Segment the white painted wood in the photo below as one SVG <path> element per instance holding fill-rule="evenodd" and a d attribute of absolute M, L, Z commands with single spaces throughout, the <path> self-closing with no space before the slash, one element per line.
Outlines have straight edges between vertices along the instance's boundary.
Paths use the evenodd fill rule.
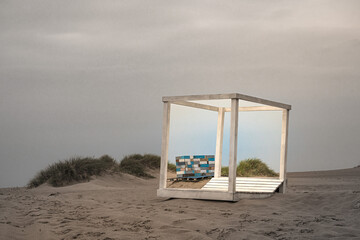
<path fill-rule="evenodd" d="M 228 189 L 229 193 L 235 193 L 236 191 L 236 177 L 237 155 L 237 150 L 238 128 L 238 116 L 239 100 L 237 99 L 231 99 L 231 117 L 230 134 L 229 163 L 229 182 Z"/>
<path fill-rule="evenodd" d="M 277 189 L 275 188 L 261 188 L 243 187 L 238 187 L 236 192 L 252 192 L 256 193 L 261 192 L 268 192 L 272 193 Z M 224 187 L 208 186 L 210 187 L 201 188 L 204 190 L 220 190 L 224 191 L 227 189 Z"/>
<path fill-rule="evenodd" d="M 274 191 L 280 186 L 280 184 L 272 185 L 261 185 L 243 184 L 239 184 L 241 185 L 236 185 L 236 191 L 239 191 L 239 189 L 247 189 L 254 190 L 254 191 L 258 189 L 266 189 Z M 228 184 L 210 184 L 205 186 L 201 189 L 216 188 L 221 188 L 225 190 L 229 189 L 228 188 Z"/>
<path fill-rule="evenodd" d="M 172 105 L 168 102 L 164 102 L 163 104 L 162 135 L 162 145 L 161 156 L 160 175 L 160 179 L 159 188 L 162 189 L 166 188 L 167 180 L 168 157 L 169 136 L 170 120 L 170 105 Z"/>
<path fill-rule="evenodd" d="M 253 177 L 236 177 L 236 181 L 239 182 L 282 182 L 282 180 L 277 179 L 279 178 L 262 177 L 255 178 Z M 219 178 L 212 178 L 211 181 L 221 181 L 226 182 L 228 181 L 228 177 L 221 177 Z"/>
<path fill-rule="evenodd" d="M 264 183 L 277 184 L 282 182 L 282 180 L 276 179 L 269 179 L 261 178 L 257 179 L 253 178 L 249 179 L 246 179 L 246 177 L 237 177 L 236 180 L 237 183 Z M 219 178 L 213 178 L 208 182 L 226 183 L 228 183 L 228 177 L 223 177 Z"/>
<path fill-rule="evenodd" d="M 254 102 L 261 104 L 267 105 L 270 106 L 278 107 L 284 109 L 290 110 L 291 109 L 291 105 L 281 103 L 264 99 L 250 96 L 242 94 L 236 93 L 236 98 L 247 101 Z"/>
<path fill-rule="evenodd" d="M 270 187 L 257 187 L 255 188 L 251 186 L 243 186 L 245 187 L 240 186 L 236 188 L 237 193 L 238 192 L 244 191 L 259 192 L 267 191 L 269 192 L 273 192 L 277 189 L 276 188 Z M 220 189 L 226 191 L 227 189 L 226 187 L 222 186 L 207 186 L 202 188 L 203 189 Z"/>
<path fill-rule="evenodd" d="M 280 184 L 272 185 L 259 185 L 245 184 L 240 184 L 235 186 L 237 186 L 237 191 L 239 191 L 239 189 L 248 189 L 252 190 L 265 189 L 274 191 Z M 222 188 L 226 190 L 227 188 L 227 184 L 221 184 L 223 185 L 217 184 L 210 184 L 208 185 L 203 187 L 202 189 L 211 188 Z"/>
<path fill-rule="evenodd" d="M 248 111 L 282 111 L 283 109 L 281 108 L 269 106 L 255 106 L 251 107 L 239 107 L 239 112 Z M 225 108 L 225 112 L 230 112 L 231 110 L 231 108 Z"/>
<path fill-rule="evenodd" d="M 254 178 L 249 179 L 245 177 L 238 177 L 240 178 L 236 178 L 236 192 L 244 192 L 261 193 L 268 192 L 266 193 L 271 193 L 275 192 L 278 187 L 282 184 L 282 181 L 278 179 Z M 217 190 L 224 190 L 228 189 L 229 182 L 227 177 L 223 177 L 219 178 L 212 178 L 202 189 L 206 190 L 210 189 Z"/>
<path fill-rule="evenodd" d="M 241 94 L 235 93 L 231 94 L 192 95 L 188 96 L 163 97 L 164 104 L 162 134 L 162 145 L 160 175 L 160 182 L 158 192 L 158 196 L 167 197 L 205 199 L 235 201 L 244 198 L 264 198 L 272 195 L 272 188 L 276 189 L 280 186 L 280 192 L 285 193 L 286 181 L 287 146 L 288 136 L 288 122 L 290 105 L 253 97 Z M 231 111 L 230 147 L 229 174 L 229 178 L 216 178 L 210 185 L 206 184 L 203 189 L 170 189 L 166 188 L 168 157 L 169 134 L 170 118 L 170 104 L 173 103 L 203 109 L 220 112 L 220 108 L 213 106 L 203 104 L 184 102 L 190 100 L 210 100 L 213 99 L 231 99 L 231 109 L 223 108 L 222 112 Z M 239 181 L 236 177 L 237 139 L 238 129 L 238 111 L 276 111 L 280 110 L 279 108 L 283 109 L 281 144 L 280 175 L 280 180 L 264 178 L 254 179 L 256 178 L 249 178 L 246 180 Z M 269 106 L 245 107 L 239 107 L 239 99 L 263 104 Z M 221 172 L 221 154 L 222 147 L 217 145 L 216 155 L 220 157 L 220 164 L 218 164 Z M 218 167 L 216 170 L 219 171 Z"/>
<path fill-rule="evenodd" d="M 224 108 L 219 108 L 218 116 L 217 129 L 216 147 L 215 160 L 215 169 L 214 174 L 215 178 L 221 177 L 222 156 L 223 142 L 224 122 L 224 117 L 225 115 Z"/>
<path fill-rule="evenodd" d="M 245 186 L 243 187 L 247 186 L 260 187 L 267 187 L 278 186 L 282 183 L 281 182 L 277 183 L 265 183 L 250 182 L 246 183 L 236 184 L 236 186 Z M 228 183 L 219 182 L 221 183 L 214 182 L 210 182 L 212 183 L 207 186 L 226 186 L 227 188 L 228 184 Z"/>
<path fill-rule="evenodd" d="M 214 106 L 202 104 L 192 102 L 182 101 L 175 101 L 177 102 L 172 102 L 172 104 L 175 104 L 185 106 L 201 109 L 213 111 L 219 111 L 219 108 Z"/>
<path fill-rule="evenodd" d="M 282 123 L 281 142 L 280 163 L 280 171 L 279 175 L 280 180 L 283 180 L 283 183 L 281 189 L 280 187 L 280 192 L 285 193 L 286 189 L 286 177 L 287 157 L 287 152 L 288 132 L 289 112 L 289 110 L 283 110 L 282 119 Z"/>
<path fill-rule="evenodd" d="M 239 188 L 249 188 L 253 189 L 262 188 L 272 188 L 270 189 L 274 188 L 276 189 L 281 183 L 273 185 L 269 185 L 263 184 L 265 185 L 253 184 L 237 184 L 236 186 L 237 190 Z M 203 187 L 204 189 L 210 187 L 228 188 L 228 184 L 224 184 L 210 183 Z"/>
<path fill-rule="evenodd" d="M 291 105 L 289 105 L 277 102 L 259 98 L 246 95 L 237 93 L 232 93 L 230 94 L 219 94 L 199 95 L 175 96 L 166 96 L 161 99 L 165 102 L 167 101 L 171 102 L 178 101 L 198 100 L 202 100 L 223 99 L 239 99 L 243 100 L 262 104 L 270 106 L 278 107 L 284 109 L 290 110 L 291 109 Z"/>
<path fill-rule="evenodd" d="M 273 189 L 239 189 L 241 188 L 237 189 L 237 192 L 241 192 L 254 193 L 274 193 Z M 225 188 L 204 188 L 204 190 L 215 190 L 219 191 L 221 190 L 225 190 Z"/>
<path fill-rule="evenodd" d="M 226 191 L 212 190 L 190 189 L 168 188 L 166 189 L 158 189 L 157 192 L 157 196 L 159 197 L 176 198 L 182 198 L 201 199 L 218 200 L 229 201 L 233 201 L 234 197 L 234 194 L 231 194 Z"/>
<path fill-rule="evenodd" d="M 236 98 L 236 93 L 232 93 L 230 94 L 217 94 L 199 95 L 194 95 L 176 96 L 165 96 L 161 99 L 164 101 L 174 102 L 175 101 L 180 101 L 199 100 L 206 100 L 225 99 L 229 99 Z"/>
<path fill-rule="evenodd" d="M 282 182 L 281 180 L 275 181 L 270 181 L 272 180 L 266 181 L 268 180 L 255 181 L 257 180 L 246 181 L 237 179 L 236 182 L 239 183 L 252 183 L 257 184 L 255 183 L 262 184 L 264 183 L 269 184 L 277 184 Z M 212 178 L 211 181 L 211 182 L 222 183 L 228 183 L 228 179 L 226 180 L 222 180 L 222 179 L 220 180 L 216 178 Z"/>
<path fill-rule="evenodd" d="M 235 185 L 240 186 L 247 186 L 262 187 L 266 187 L 279 186 L 282 182 L 273 183 L 255 182 L 242 182 Z M 213 181 L 206 184 L 209 186 L 227 186 L 228 184 L 228 182 L 217 182 Z"/>
<path fill-rule="evenodd" d="M 242 190 L 240 190 L 236 192 L 241 192 L 246 193 L 244 192 L 249 193 L 272 193 L 270 194 L 275 193 L 271 190 L 259 190 L 255 191 L 246 189 Z M 206 190 L 210 190 L 219 191 L 224 189 L 218 189 L 216 190 L 212 189 L 203 189 Z"/>
<path fill-rule="evenodd" d="M 274 191 L 278 188 L 280 184 L 272 185 L 259 185 L 245 184 L 247 185 L 239 184 L 241 185 L 236 185 L 236 191 L 239 191 L 239 189 L 244 188 L 252 190 L 263 189 L 268 189 Z M 222 188 L 226 190 L 228 187 L 228 185 L 226 184 L 208 184 L 208 185 L 203 187 L 203 189 L 212 188 Z"/>
<path fill-rule="evenodd" d="M 211 200 L 232 201 L 239 201 L 240 199 L 261 198 L 266 198 L 270 197 L 273 193 L 261 193 L 255 192 L 257 193 L 247 192 L 238 192 L 234 194 L 228 193 L 227 191 L 215 190 L 190 189 L 179 189 L 168 188 L 164 189 L 157 189 L 157 197 L 174 198 L 180 198 L 203 199 Z"/>
<path fill-rule="evenodd" d="M 267 182 L 265 181 L 241 181 L 237 180 L 236 183 L 239 184 L 239 183 L 244 184 L 242 183 L 249 184 L 256 184 L 260 185 L 263 184 L 274 185 L 282 183 L 282 181 L 280 180 L 276 182 L 272 181 Z M 226 181 L 211 180 L 212 183 L 223 184 L 228 184 L 228 180 Z"/>

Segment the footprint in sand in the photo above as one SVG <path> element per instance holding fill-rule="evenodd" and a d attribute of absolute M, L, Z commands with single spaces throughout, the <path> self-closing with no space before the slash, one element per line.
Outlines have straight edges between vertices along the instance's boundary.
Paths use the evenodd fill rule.
<path fill-rule="evenodd" d="M 220 214 L 223 216 L 228 217 L 234 214 L 230 212 L 225 212 Z"/>
<path fill-rule="evenodd" d="M 102 232 L 87 232 L 86 235 L 88 236 L 95 237 L 99 237 L 104 234 L 106 233 Z"/>
<path fill-rule="evenodd" d="M 197 218 L 189 218 L 187 219 L 181 219 L 173 221 L 173 224 L 178 224 L 185 223 L 185 222 L 197 220 Z"/>
<path fill-rule="evenodd" d="M 360 200 L 356 202 L 353 206 L 354 209 L 360 209 Z"/>
<path fill-rule="evenodd" d="M 229 238 L 230 234 L 236 231 L 234 228 L 225 228 L 227 229 L 222 229 L 219 234 L 217 238 L 219 240 L 225 240 Z"/>
<path fill-rule="evenodd" d="M 276 232 L 272 231 L 268 231 L 270 232 L 265 232 L 264 235 L 269 237 L 276 238 L 279 236 Z"/>
<path fill-rule="evenodd" d="M 220 229 L 216 228 L 212 229 L 208 231 L 205 232 L 207 233 L 205 234 L 210 235 L 220 232 Z"/>
<path fill-rule="evenodd" d="M 159 228 L 159 229 L 164 230 L 168 230 L 172 233 L 170 234 L 184 234 L 190 232 L 192 232 L 188 229 L 176 226 L 170 225 L 164 225 Z"/>
<path fill-rule="evenodd" d="M 312 233 L 315 231 L 312 229 L 300 229 L 300 231 L 298 232 L 303 233 Z"/>

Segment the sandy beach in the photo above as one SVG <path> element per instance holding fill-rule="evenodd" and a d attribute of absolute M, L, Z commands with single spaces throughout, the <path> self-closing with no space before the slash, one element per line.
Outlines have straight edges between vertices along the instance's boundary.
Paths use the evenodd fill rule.
<path fill-rule="evenodd" d="M 268 199 L 244 200 L 235 203 L 214 201 L 156 198 L 158 179 L 143 179 L 125 174 L 100 176 L 88 182 L 59 188 L 43 185 L 35 189 L 17 188 L 8 188 L 0 189 L 0 239 L 149 239 L 331 239 L 360 239 L 360 168 L 331 171 L 288 173 L 288 194 L 276 194 Z"/>

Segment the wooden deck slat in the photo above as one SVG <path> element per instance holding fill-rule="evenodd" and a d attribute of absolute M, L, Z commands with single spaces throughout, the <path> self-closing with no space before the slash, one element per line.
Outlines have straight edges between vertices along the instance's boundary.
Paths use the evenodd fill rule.
<path fill-rule="evenodd" d="M 269 189 L 273 189 L 274 187 L 278 187 L 276 186 L 267 187 L 265 186 L 257 186 L 259 187 L 251 186 L 247 186 L 237 185 L 238 188 L 255 188 L 253 189 L 258 188 Z M 207 185 L 202 188 L 210 187 L 214 187 L 223 188 L 228 187 L 224 185 Z"/>
<path fill-rule="evenodd" d="M 262 192 L 272 192 L 274 191 L 273 187 L 272 189 L 256 188 L 237 188 L 237 191 L 245 191 Z M 205 190 L 209 189 L 226 190 L 226 188 L 222 187 L 204 187 L 201 189 L 207 189 Z"/>
<path fill-rule="evenodd" d="M 275 192 L 273 190 L 265 189 L 236 189 L 236 192 L 246 192 L 261 193 L 271 193 Z M 205 190 L 211 190 L 209 189 L 216 190 L 227 190 L 223 188 L 202 188 Z"/>
<path fill-rule="evenodd" d="M 237 182 L 237 184 L 250 184 L 259 185 L 263 184 L 268 185 L 277 185 L 282 182 L 268 182 L 270 183 L 262 182 Z M 228 184 L 228 182 L 216 181 L 210 181 L 215 184 L 215 183 L 220 184 Z"/>
<path fill-rule="evenodd" d="M 265 186 L 270 187 L 277 186 L 281 183 L 277 184 L 248 184 L 243 183 L 239 184 L 235 184 L 238 186 L 255 186 L 253 187 L 260 186 Z M 229 184 L 225 183 L 211 183 L 211 185 L 227 186 Z"/>
<path fill-rule="evenodd" d="M 239 181 L 283 181 L 277 178 L 261 178 L 245 177 L 237 177 L 236 180 Z M 221 177 L 219 178 L 212 178 L 215 180 L 224 180 L 228 181 L 228 178 L 226 177 Z"/>
<path fill-rule="evenodd" d="M 281 185 L 282 181 L 282 180 L 277 179 L 265 178 L 250 178 L 238 177 L 240 178 L 236 178 L 236 192 L 267 193 L 272 193 Z M 228 189 L 228 178 L 226 177 L 223 177 L 219 178 L 213 178 L 201 189 L 208 190 L 212 189 L 215 190 L 224 190 Z"/>
<path fill-rule="evenodd" d="M 281 183 L 282 182 L 273 183 L 257 182 L 237 182 L 237 184 L 255 184 L 253 185 L 260 184 L 273 185 L 277 185 Z M 226 182 L 212 182 L 212 183 L 227 184 L 229 183 Z"/>
<path fill-rule="evenodd" d="M 269 189 L 273 189 L 274 187 L 278 187 L 276 186 L 249 186 L 251 185 L 245 186 L 241 185 L 237 185 L 237 188 L 252 188 L 256 189 L 254 188 Z M 206 187 L 216 187 L 223 188 L 227 186 L 223 185 L 210 185 L 208 186 L 203 186 Z"/>
<path fill-rule="evenodd" d="M 272 194 L 273 190 L 271 189 L 237 189 L 237 192 L 245 192 L 243 191 L 250 192 L 271 192 Z M 227 190 L 223 188 L 203 188 L 203 190 L 207 190 L 211 189 L 218 190 Z"/>
<path fill-rule="evenodd" d="M 242 184 L 238 184 L 235 186 L 240 187 L 246 187 L 261 188 L 271 188 L 278 187 L 278 185 L 254 185 L 246 184 L 248 185 Z M 228 185 L 226 184 L 212 184 L 208 186 L 214 186 L 225 187 Z"/>
<path fill-rule="evenodd" d="M 245 184 L 260 185 L 278 185 L 282 182 L 276 183 L 272 183 L 256 182 L 244 182 L 240 183 L 238 182 L 235 184 Z M 229 184 L 226 182 L 212 182 L 210 183 L 217 184 Z"/>
<path fill-rule="evenodd" d="M 237 188 L 237 191 L 245 191 L 243 190 L 258 192 L 256 191 L 261 192 L 267 191 L 266 192 L 268 191 L 271 192 L 275 191 L 273 190 L 275 189 L 271 189 L 255 188 Z M 207 187 L 205 188 L 201 188 L 204 189 L 221 189 L 226 190 L 226 188 L 216 187 Z"/>

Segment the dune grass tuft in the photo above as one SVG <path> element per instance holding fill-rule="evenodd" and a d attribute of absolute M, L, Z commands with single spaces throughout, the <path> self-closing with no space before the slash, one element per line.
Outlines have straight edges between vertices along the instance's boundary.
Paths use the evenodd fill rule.
<path fill-rule="evenodd" d="M 262 177 L 274 177 L 278 176 L 278 174 L 268 167 L 266 163 L 262 162 L 260 159 L 256 158 L 250 158 L 248 159 L 242 160 L 237 167 L 236 171 L 236 175 L 239 177 L 257 177 L 255 176 Z M 229 167 L 222 167 L 221 171 L 221 175 L 224 176 L 228 176 L 229 171 Z"/>
<path fill-rule="evenodd" d="M 229 174 L 229 167 L 227 166 L 225 166 L 221 168 L 221 176 L 228 176 Z"/>
<path fill-rule="evenodd" d="M 262 162 L 260 159 L 256 158 L 250 158 L 240 162 L 237 168 L 237 175 L 247 177 L 257 176 L 270 177 L 274 177 L 278 176 L 278 174 L 268 167 L 266 163 Z"/>
<path fill-rule="evenodd" d="M 176 165 L 172 163 L 168 163 L 168 171 L 175 172 L 176 172 Z"/>
<path fill-rule="evenodd" d="M 53 186 L 58 187 L 68 185 L 72 183 L 77 182 L 88 181 L 92 175 L 99 175 L 107 171 L 118 171 L 118 166 L 115 160 L 107 155 L 105 155 L 99 158 L 85 157 L 77 157 L 55 163 L 50 165 L 45 169 L 39 172 L 28 184 L 28 188 L 33 188 L 38 186 L 46 182 Z"/>
<path fill-rule="evenodd" d="M 57 162 L 40 171 L 35 177 L 30 180 L 27 186 L 29 188 L 39 187 L 41 184 L 48 183 L 55 187 L 59 187 L 68 185 L 74 183 L 88 181 L 90 180 L 92 176 L 100 175 L 104 173 L 115 173 L 124 172 L 138 177 L 153 178 L 148 172 L 149 169 L 158 169 L 160 166 L 160 157 L 152 154 L 133 154 L 124 157 L 118 164 L 112 157 L 105 155 L 99 158 L 89 157 L 76 157 L 66 160 Z"/>
<path fill-rule="evenodd" d="M 148 168 L 149 169 L 156 169 L 160 167 L 160 157 L 156 155 L 148 154 L 143 155 L 139 154 L 134 154 L 126 156 L 121 160 L 120 165 L 120 171 L 136 176 L 141 177 L 153 178 L 153 176 L 147 173 Z"/>

